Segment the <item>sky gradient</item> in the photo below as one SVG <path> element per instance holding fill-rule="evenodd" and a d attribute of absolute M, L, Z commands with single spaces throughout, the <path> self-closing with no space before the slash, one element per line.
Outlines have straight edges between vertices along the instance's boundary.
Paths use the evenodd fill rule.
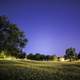
<path fill-rule="evenodd" d="M 0 0 L 0 15 L 4 15 L 8 16 L 9 20 L 12 22 L 17 24 L 19 28 L 25 32 L 25 34 L 29 41 L 25 49 L 26 52 L 29 53 L 33 53 L 50 54 L 55 54 L 59 56 L 63 55 L 65 53 L 65 49 L 71 47 L 73 47 L 77 49 L 77 51 L 80 51 L 80 1 L 78 0 Z"/>

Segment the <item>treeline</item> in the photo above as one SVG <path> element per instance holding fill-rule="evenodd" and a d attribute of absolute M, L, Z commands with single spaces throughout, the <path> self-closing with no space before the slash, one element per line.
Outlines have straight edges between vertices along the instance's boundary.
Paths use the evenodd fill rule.
<path fill-rule="evenodd" d="M 62 59 L 72 61 L 79 60 L 80 58 L 80 52 L 78 53 L 77 53 L 75 48 L 69 48 L 65 50 L 65 55 L 61 56 L 62 57 L 59 57 L 55 55 L 46 55 L 38 53 L 34 54 L 30 53 L 31 54 L 27 54 L 25 53 L 19 54 L 18 58 L 26 58 L 32 60 L 36 60 L 41 61 L 46 60 L 44 61 L 55 60 L 53 61 L 57 60 L 61 60 Z"/>
<path fill-rule="evenodd" d="M 42 55 L 38 53 L 36 54 L 29 54 L 27 55 L 27 59 L 36 60 L 48 60 L 46 61 L 51 60 L 61 60 L 62 59 L 71 61 L 78 60 L 80 59 L 80 52 L 78 53 L 77 54 L 76 49 L 71 47 L 71 48 L 66 49 L 65 51 L 65 55 L 64 55 L 60 57 L 59 57 L 55 55 Z"/>
<path fill-rule="evenodd" d="M 50 61 L 51 60 L 56 61 L 62 59 L 72 61 L 79 60 L 80 58 L 80 52 L 78 53 L 77 53 L 75 48 L 69 48 L 65 50 L 65 55 L 64 55 L 60 57 L 59 57 L 55 55 L 47 55 L 38 53 L 34 54 L 30 53 L 31 54 L 22 53 L 18 54 L 19 55 L 15 57 L 17 58 L 24 59 L 24 58 L 32 60 L 45 61 Z"/>
<path fill-rule="evenodd" d="M 22 59 L 26 58 L 25 59 L 33 60 L 42 61 L 58 61 L 62 58 L 65 60 L 74 61 L 75 60 L 79 60 L 80 58 L 80 52 L 78 53 L 74 53 L 74 49 L 73 51 L 74 48 L 68 48 L 67 50 L 66 48 L 66 52 L 68 49 L 69 51 L 64 54 L 66 55 L 64 55 L 60 57 L 59 57 L 55 55 L 46 55 L 38 53 L 34 54 L 30 53 L 31 54 L 21 53 L 17 56 L 15 57 L 21 59 Z M 71 50 L 72 49 L 72 52 Z"/>
<path fill-rule="evenodd" d="M 27 59 L 34 60 L 42 60 L 40 61 L 46 60 L 44 61 L 52 60 L 56 60 L 57 58 L 57 56 L 55 55 L 46 55 L 37 53 L 35 54 L 29 54 L 27 55 Z"/>

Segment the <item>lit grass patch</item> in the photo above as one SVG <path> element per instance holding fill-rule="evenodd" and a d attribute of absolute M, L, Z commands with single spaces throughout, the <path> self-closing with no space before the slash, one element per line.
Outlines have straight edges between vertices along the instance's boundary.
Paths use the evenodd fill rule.
<path fill-rule="evenodd" d="M 73 63 L 67 62 L 49 62 L 45 61 L 43 62 L 33 61 L 17 60 L 12 60 L 14 61 L 10 60 L 0 60 L 0 80 L 80 80 L 80 75 L 79 77 L 80 73 L 80 62 L 74 62 L 76 63 L 72 62 Z"/>

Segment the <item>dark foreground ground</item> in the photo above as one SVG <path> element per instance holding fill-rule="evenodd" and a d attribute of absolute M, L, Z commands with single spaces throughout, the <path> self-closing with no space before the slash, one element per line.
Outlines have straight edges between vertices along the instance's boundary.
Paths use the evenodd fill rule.
<path fill-rule="evenodd" d="M 80 80 L 80 62 L 70 62 L 72 63 L 68 62 L 43 62 L 33 61 L 17 60 L 0 60 L 0 80 Z"/>

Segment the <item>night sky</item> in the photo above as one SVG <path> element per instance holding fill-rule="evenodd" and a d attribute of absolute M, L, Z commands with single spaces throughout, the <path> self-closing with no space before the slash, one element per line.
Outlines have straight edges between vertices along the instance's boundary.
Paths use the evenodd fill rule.
<path fill-rule="evenodd" d="M 73 47 L 77 49 L 77 51 L 80 51 L 80 0 L 0 0 L 0 15 L 4 15 L 8 16 L 9 20 L 14 23 L 16 23 L 19 28 L 25 32 L 25 34 L 29 41 L 25 49 L 26 52 L 29 53 L 33 53 L 50 54 L 55 54 L 59 56 L 63 55 L 65 53 L 65 49 L 71 47 Z"/>

